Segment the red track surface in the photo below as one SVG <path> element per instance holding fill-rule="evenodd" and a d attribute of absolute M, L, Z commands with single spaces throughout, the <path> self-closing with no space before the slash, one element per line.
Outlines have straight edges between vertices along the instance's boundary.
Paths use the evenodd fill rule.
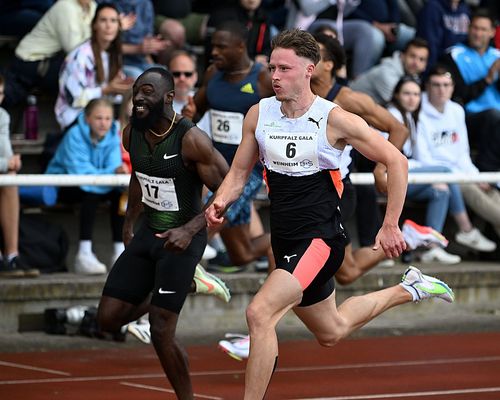
<path fill-rule="evenodd" d="M 366 399 L 445 400 L 500 400 L 500 333 L 476 334 L 378 338 L 347 340 L 331 349 L 322 348 L 312 341 L 285 342 L 280 345 L 280 360 L 266 399 L 362 400 Z M 129 349 L 0 354 L 0 400 L 45 400 L 50 399 L 85 400 L 104 399 L 108 400 L 176 399 L 161 370 L 151 346 Z M 196 399 L 242 399 L 245 363 L 236 361 L 219 351 L 215 346 L 188 347 Z"/>

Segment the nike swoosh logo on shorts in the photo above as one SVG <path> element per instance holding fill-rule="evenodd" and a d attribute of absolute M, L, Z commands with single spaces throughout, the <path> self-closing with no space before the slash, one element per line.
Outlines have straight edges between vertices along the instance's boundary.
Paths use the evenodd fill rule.
<path fill-rule="evenodd" d="M 165 153 L 163 157 L 165 159 L 163 160 L 167 160 L 175 157 L 179 154 L 168 155 Z"/>
<path fill-rule="evenodd" d="M 175 291 L 163 290 L 160 288 L 159 289 L 159 294 L 172 294 L 176 293 Z"/>

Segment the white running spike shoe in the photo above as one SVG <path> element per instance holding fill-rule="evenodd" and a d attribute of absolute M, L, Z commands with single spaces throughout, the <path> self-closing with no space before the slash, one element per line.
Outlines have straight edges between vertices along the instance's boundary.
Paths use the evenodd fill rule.
<path fill-rule="evenodd" d="M 214 275 L 208 272 L 199 264 L 196 266 L 195 273 L 193 279 L 195 283 L 196 287 L 196 293 L 201 293 L 215 296 L 216 297 L 227 303 L 231 300 L 231 295 L 229 290 L 226 285 L 221 279 Z"/>
<path fill-rule="evenodd" d="M 127 326 L 127 331 L 138 339 L 142 342 L 146 344 L 151 344 L 150 322 L 143 320 L 139 320 L 129 323 Z"/>
<path fill-rule="evenodd" d="M 423 274 L 420 270 L 410 265 L 403 275 L 400 285 L 412 295 L 414 303 L 422 300 L 434 297 L 440 298 L 450 303 L 451 303 L 455 300 L 455 296 L 451 288 L 444 282 L 436 278 Z"/>
<path fill-rule="evenodd" d="M 221 340 L 218 344 L 219 348 L 233 358 L 240 361 L 249 357 L 250 339 L 248 335 L 237 334 L 231 333 L 226 333 L 225 336 L 227 340 Z"/>
<path fill-rule="evenodd" d="M 430 227 L 418 225 L 414 221 L 407 219 L 404 223 L 402 229 L 402 233 L 405 240 L 408 245 L 411 249 L 415 249 L 418 247 L 422 246 L 426 247 L 430 244 L 434 243 L 444 248 L 448 246 L 448 241 L 442 234 Z"/>

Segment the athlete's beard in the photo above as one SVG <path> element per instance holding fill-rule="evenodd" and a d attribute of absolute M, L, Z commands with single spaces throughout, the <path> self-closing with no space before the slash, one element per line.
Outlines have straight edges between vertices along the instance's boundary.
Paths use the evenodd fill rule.
<path fill-rule="evenodd" d="M 143 118 L 138 118 L 134 110 L 131 117 L 130 121 L 132 128 L 142 131 L 146 131 L 153 128 L 154 124 L 158 122 L 163 115 L 163 105 L 164 107 L 163 101 L 159 101 L 151 106 L 147 115 Z"/>

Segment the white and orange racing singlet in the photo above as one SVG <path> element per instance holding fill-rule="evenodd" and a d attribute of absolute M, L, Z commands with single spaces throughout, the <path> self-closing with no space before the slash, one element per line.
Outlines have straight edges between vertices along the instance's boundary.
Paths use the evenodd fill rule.
<path fill-rule="evenodd" d="M 281 103 L 274 97 L 263 99 L 259 102 L 259 116 L 255 133 L 259 148 L 259 157 L 265 168 L 265 178 L 268 185 L 271 204 L 271 230 L 274 235 L 287 238 L 333 237 L 343 230 L 340 224 L 339 201 L 342 191 L 342 183 L 339 169 L 342 152 L 331 145 L 327 138 L 328 113 L 337 105 L 329 101 L 317 96 L 306 113 L 298 118 L 286 118 L 280 110 Z"/>
<path fill-rule="evenodd" d="M 260 158 L 264 165 L 270 170 L 292 176 L 310 175 L 321 170 L 335 170 L 339 168 L 342 150 L 335 149 L 328 141 L 326 131 L 329 112 L 337 105 L 318 96 L 317 96 L 306 113 L 298 118 L 290 118 L 284 117 L 280 109 L 281 103 L 274 97 L 263 99 L 259 102 L 259 117 L 255 135 L 260 148 Z"/>

